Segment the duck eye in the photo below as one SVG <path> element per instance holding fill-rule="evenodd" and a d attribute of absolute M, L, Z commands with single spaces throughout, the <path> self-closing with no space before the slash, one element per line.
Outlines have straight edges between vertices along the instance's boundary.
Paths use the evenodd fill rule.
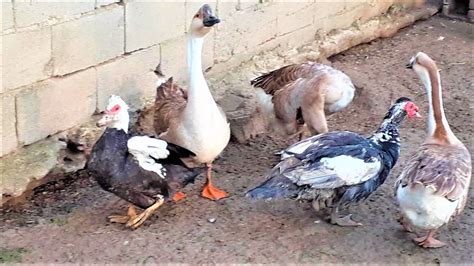
<path fill-rule="evenodd" d="M 199 14 L 197 14 L 196 13 L 195 18 L 199 18 Z"/>

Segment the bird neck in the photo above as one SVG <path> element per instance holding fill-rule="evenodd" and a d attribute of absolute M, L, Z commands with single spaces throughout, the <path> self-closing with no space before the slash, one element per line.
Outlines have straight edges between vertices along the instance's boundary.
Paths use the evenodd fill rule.
<path fill-rule="evenodd" d="M 128 133 L 129 121 L 129 115 L 127 110 L 123 110 L 118 114 L 117 115 L 117 119 L 113 122 L 111 126 L 108 127 L 113 128 L 118 130 L 122 130 L 126 133 Z"/>
<path fill-rule="evenodd" d="M 458 141 L 451 129 L 446 118 L 444 111 L 442 97 L 442 90 L 439 72 L 436 66 L 432 65 L 433 66 L 427 66 L 420 74 L 421 79 L 427 94 L 429 105 L 427 125 L 427 133 L 429 139 L 433 139 L 439 142 L 450 144 Z"/>

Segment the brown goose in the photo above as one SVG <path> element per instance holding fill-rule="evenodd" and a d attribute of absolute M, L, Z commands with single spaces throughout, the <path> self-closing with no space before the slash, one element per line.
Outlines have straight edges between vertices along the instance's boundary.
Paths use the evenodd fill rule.
<path fill-rule="evenodd" d="M 172 77 L 158 87 L 156 96 L 154 125 L 156 133 L 163 139 L 193 151 L 197 155 L 191 160 L 186 160 L 188 164 L 195 163 L 207 165 L 207 182 L 201 196 L 214 200 L 226 197 L 227 193 L 214 187 L 211 180 L 212 163 L 227 145 L 230 138 L 230 128 L 224 112 L 216 104 L 205 79 L 202 68 L 202 50 L 204 38 L 210 31 L 214 25 L 221 21 L 214 16 L 209 5 L 204 4 L 193 17 L 188 34 L 187 51 L 189 82 L 189 87 L 187 92 L 174 83 Z"/>
<path fill-rule="evenodd" d="M 285 134 L 291 134 L 300 133 L 300 140 L 304 135 L 304 128 L 301 124 L 305 124 L 311 134 L 328 133 L 328 128 L 326 118 L 326 113 L 332 113 L 340 111 L 344 108 L 353 100 L 354 96 L 355 88 L 350 79 L 346 74 L 329 66 L 310 62 L 309 63 L 289 65 L 260 76 L 251 81 L 251 85 L 260 88 L 257 92 L 259 97 L 260 103 L 264 110 L 268 110 L 274 114 L 277 129 L 282 127 Z"/>
<path fill-rule="evenodd" d="M 466 203 L 471 176 L 471 160 L 469 152 L 451 130 L 444 113 L 442 99 L 441 81 L 436 64 L 428 55 L 421 52 L 411 59 L 407 67 L 412 68 L 418 75 L 425 87 L 429 101 L 428 134 L 427 139 L 410 159 L 399 177 L 395 187 L 396 196 L 402 215 L 402 223 L 407 231 L 411 231 L 411 226 L 428 231 L 428 235 L 412 239 L 419 245 L 426 248 L 437 248 L 446 245 L 433 237 L 437 229 L 447 223 L 455 216 L 461 213 Z"/>

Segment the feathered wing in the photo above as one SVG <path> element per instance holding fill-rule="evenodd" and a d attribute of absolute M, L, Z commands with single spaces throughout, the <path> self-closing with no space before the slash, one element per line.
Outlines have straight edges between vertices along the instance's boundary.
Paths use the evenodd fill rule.
<path fill-rule="evenodd" d="M 171 76 L 167 81 L 163 83 L 157 88 L 157 92 L 155 101 L 154 120 L 154 128 L 157 135 L 167 131 L 170 126 L 174 123 L 177 123 L 177 121 L 181 115 L 186 105 L 187 101 L 187 91 L 186 91 L 173 82 L 173 78 Z"/>
<path fill-rule="evenodd" d="M 295 143 L 286 149 L 282 151 L 282 159 L 292 156 L 302 154 L 309 149 L 320 149 L 326 147 L 326 146 L 337 147 L 348 145 L 354 145 L 365 141 L 366 139 L 355 133 L 347 131 L 340 131 L 338 132 L 333 132 L 326 134 L 321 134 L 313 136 Z"/>
<path fill-rule="evenodd" d="M 272 170 L 266 181 L 259 186 L 248 193 L 249 197 L 260 198 L 264 198 L 281 196 L 295 198 L 302 191 L 310 189 L 333 189 L 345 186 L 360 184 L 378 175 L 382 169 L 382 159 L 377 150 L 369 145 L 364 145 L 362 149 L 360 144 L 366 143 L 366 140 L 356 134 L 348 132 L 334 132 L 310 138 L 310 140 L 304 140 L 290 147 L 291 151 L 291 155 L 286 157 L 276 166 Z M 337 146 L 333 146 L 339 139 L 342 143 Z M 302 149 L 295 148 L 297 144 L 302 145 Z"/>
<path fill-rule="evenodd" d="M 396 187 L 401 186 L 420 184 L 426 187 L 430 187 L 434 189 L 436 195 L 442 196 L 451 201 L 461 200 L 457 210 L 456 215 L 464 208 L 466 194 L 470 183 L 471 175 L 471 161 L 469 152 L 463 147 L 450 148 L 431 144 L 425 144 L 411 157 L 398 179 L 396 183 Z"/>
<path fill-rule="evenodd" d="M 274 95 L 278 91 L 282 89 L 288 88 L 294 82 L 300 78 L 308 77 L 311 72 L 311 64 L 293 64 L 281 68 L 262 75 L 252 80 L 251 83 L 254 87 L 262 88 L 267 94 Z"/>

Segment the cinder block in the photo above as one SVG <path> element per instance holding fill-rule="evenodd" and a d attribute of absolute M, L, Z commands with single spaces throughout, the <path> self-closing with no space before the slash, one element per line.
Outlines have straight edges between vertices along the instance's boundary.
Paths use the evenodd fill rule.
<path fill-rule="evenodd" d="M 345 2 L 341 0 L 335 1 L 321 1 L 317 0 L 315 4 L 315 20 L 321 19 L 323 18 L 327 18 L 343 13 L 346 6 Z"/>
<path fill-rule="evenodd" d="M 121 96 L 127 103 L 130 107 L 135 108 L 141 107 L 146 99 L 154 98 L 156 91 L 157 76 L 152 71 L 156 67 L 160 60 L 160 46 L 151 48 L 128 55 L 115 61 L 97 66 L 97 108 L 102 111 L 106 106 L 109 97 L 113 94 Z"/>
<path fill-rule="evenodd" d="M 288 33 L 308 26 L 313 24 L 315 9 L 315 5 L 306 3 L 279 3 L 279 7 L 280 9 L 277 23 L 278 33 L 280 35 Z M 287 12 L 289 8 L 292 12 Z"/>
<path fill-rule="evenodd" d="M 154 45 L 170 39 L 176 38 L 183 35 L 185 31 L 185 1 L 178 1 L 176 2 L 134 2 L 126 3 L 126 51 L 129 52 Z"/>
<path fill-rule="evenodd" d="M 76 73 L 63 78 L 54 78 L 35 84 L 16 95 L 17 121 L 18 136 L 20 144 L 27 145 L 63 130 L 65 130 L 82 123 L 88 120 L 95 110 L 96 104 L 96 69 L 90 69 L 88 70 Z"/>
<path fill-rule="evenodd" d="M 277 27 L 278 7 L 277 5 L 267 5 L 255 10 L 251 9 L 243 10 L 245 11 L 236 12 L 234 16 L 230 17 L 224 22 L 218 26 L 215 40 L 217 49 L 215 51 L 215 57 L 218 62 L 228 61 L 233 55 L 239 54 L 244 52 L 247 53 L 254 51 L 256 47 L 275 38 L 278 31 Z"/>
<path fill-rule="evenodd" d="M 95 4 L 96 8 L 100 8 L 102 6 L 109 5 L 111 4 L 120 2 L 120 0 L 95 0 Z"/>
<path fill-rule="evenodd" d="M 36 0 L 31 1 L 15 1 L 15 11 L 16 27 L 26 27 L 34 24 L 50 22 L 48 23 L 70 19 L 80 15 L 80 14 L 94 10 L 95 4 L 93 0 L 77 2 L 68 1 L 56 2 L 49 1 L 51 2 L 44 1 L 40 2 Z"/>
<path fill-rule="evenodd" d="M 61 24 L 52 26 L 53 41 L 54 75 L 62 75 L 89 67 L 121 55 L 124 51 L 124 21 L 123 19 L 124 11 L 122 6 L 118 6 L 112 9 L 102 10 L 96 14 L 88 16 Z"/>
<path fill-rule="evenodd" d="M 16 129 L 15 104 L 15 100 L 14 96 L 5 94 L 1 94 L 0 109 L 1 128 L 0 129 L 1 140 L 0 147 L 0 157 L 13 151 L 17 148 L 18 142 L 16 133 Z"/>
<path fill-rule="evenodd" d="M 2 28 L 1 26 L 2 31 L 5 31 L 6 30 L 14 27 L 13 12 L 12 2 L 11 1 L 7 2 L 3 2 L 3 0 L 1 4 L 2 22 Z"/>
<path fill-rule="evenodd" d="M 52 71 L 51 66 L 51 30 L 49 27 L 39 29 L 32 31 L 27 31 L 14 33 L 2 36 L 3 42 L 3 51 L 9 51 L 3 53 L 3 89 L 6 90 L 15 88 L 29 84 L 46 78 L 50 76 Z"/>
<path fill-rule="evenodd" d="M 217 4 L 216 13 L 221 20 L 221 21 L 225 21 L 227 18 L 227 17 L 231 16 L 239 10 L 239 6 L 238 2 L 232 1 L 223 1 L 221 0 L 217 2 Z"/>

